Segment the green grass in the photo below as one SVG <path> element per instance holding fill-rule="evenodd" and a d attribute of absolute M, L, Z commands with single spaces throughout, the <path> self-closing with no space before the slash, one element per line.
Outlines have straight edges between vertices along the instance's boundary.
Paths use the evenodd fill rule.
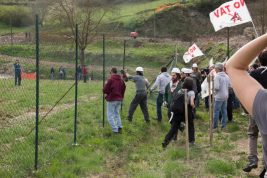
<path fill-rule="evenodd" d="M 167 111 L 163 111 L 164 119 L 161 125 L 154 120 L 148 125 L 144 122 L 141 110 L 137 109 L 132 123 L 127 122 L 126 118 L 129 105 L 134 94 L 134 83 L 127 83 L 127 89 L 122 111 L 123 135 L 113 135 L 106 120 L 104 129 L 102 125 L 102 105 L 101 82 L 79 83 L 78 116 L 78 146 L 72 146 L 73 140 L 73 117 L 74 113 L 73 104 L 74 90 L 59 103 L 60 107 L 56 108 L 56 112 L 51 113 L 39 126 L 40 133 L 39 148 L 39 172 L 32 173 L 34 161 L 34 132 L 27 136 L 31 128 L 34 128 L 34 115 L 29 117 L 24 114 L 34 110 L 34 82 L 29 81 L 25 82 L 22 87 L 14 87 L 11 80 L 10 84 L 0 86 L 7 89 L 1 96 L 0 101 L 6 104 L 1 108 L 2 112 L 10 112 L 19 113 L 23 116 L 20 121 L 14 122 L 7 128 L 1 130 L 0 142 L 4 145 L 0 149 L 0 177 L 9 177 L 14 174 L 18 177 L 30 175 L 41 178 L 46 177 L 92 177 L 96 176 L 127 177 L 203 177 L 216 177 L 224 175 L 231 177 L 245 177 L 241 169 L 246 163 L 246 148 L 241 149 L 235 146 L 240 139 L 246 139 L 246 127 L 247 121 L 240 117 L 238 113 L 234 113 L 234 120 L 239 129 L 229 129 L 233 127 L 230 123 L 228 130 L 214 134 L 213 146 L 209 148 L 208 125 L 208 114 L 200 107 L 195 121 L 196 135 L 196 146 L 190 148 L 190 161 L 186 161 L 184 133 L 178 133 L 178 141 L 170 143 L 166 150 L 161 149 L 161 143 L 170 126 L 166 117 Z M 53 104 L 71 85 L 72 81 L 53 81 L 43 80 L 41 84 L 41 112 L 47 111 Z M 151 118 L 156 117 L 156 108 L 149 104 L 149 110 Z M 231 134 L 236 134 L 237 139 L 231 139 Z M 31 107 L 33 110 L 26 110 Z"/>
<path fill-rule="evenodd" d="M 212 159 L 214 160 L 209 160 L 207 163 L 207 170 L 212 173 L 218 175 L 218 174 L 221 175 L 229 175 L 229 176 L 234 174 L 235 172 L 235 168 L 233 164 L 225 161 L 224 160 Z"/>
<path fill-rule="evenodd" d="M 104 19 L 104 22 L 114 22 L 118 23 L 118 22 L 126 24 L 124 25 L 127 26 L 131 26 L 131 22 L 132 23 L 140 21 L 145 21 L 153 15 L 156 8 L 160 6 L 165 4 L 177 2 L 177 0 L 158 0 L 154 1 L 147 2 L 133 3 L 124 3 L 117 6 L 116 9 L 120 9 L 116 12 L 117 14 L 114 18 L 114 14 L 112 14 Z"/>

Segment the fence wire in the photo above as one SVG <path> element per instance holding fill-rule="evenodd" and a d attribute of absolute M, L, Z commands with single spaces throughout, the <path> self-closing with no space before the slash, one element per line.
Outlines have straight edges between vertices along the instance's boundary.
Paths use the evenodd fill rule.
<path fill-rule="evenodd" d="M 35 126 L 35 58 L 34 41 L 32 37 L 34 33 L 33 29 L 25 33 L 18 33 L 5 36 L 10 41 L 5 41 L 1 44 L 0 63 L 0 101 L 1 105 L 0 110 L 0 140 L 1 144 L 0 149 L 0 177 L 25 177 L 25 175 L 29 175 L 34 164 L 34 133 L 27 134 L 31 128 Z"/>
<path fill-rule="evenodd" d="M 48 32 L 45 28 L 40 28 L 40 89 L 39 97 L 40 95 L 39 104 L 40 112 L 39 123 L 39 166 L 44 166 L 63 148 L 73 144 L 74 105 L 75 71 L 75 40 L 69 36 L 60 34 L 50 28 Z"/>

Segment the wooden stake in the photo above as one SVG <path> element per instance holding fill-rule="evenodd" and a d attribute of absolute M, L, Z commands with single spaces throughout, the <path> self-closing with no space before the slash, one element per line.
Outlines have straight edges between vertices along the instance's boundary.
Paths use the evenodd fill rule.
<path fill-rule="evenodd" d="M 210 130 L 209 134 L 210 142 L 210 146 L 212 146 L 213 136 L 213 121 L 212 116 L 213 118 L 212 102 L 211 89 L 211 85 L 212 79 L 213 77 L 209 75 L 208 76 L 208 84 L 209 100 L 209 118 Z"/>
<path fill-rule="evenodd" d="M 186 141 L 186 152 L 187 162 L 189 159 L 189 136 L 188 129 L 189 131 L 188 126 L 188 102 L 187 91 L 185 88 L 184 92 L 184 96 L 185 112 L 185 121 L 186 129 L 185 127 Z"/>

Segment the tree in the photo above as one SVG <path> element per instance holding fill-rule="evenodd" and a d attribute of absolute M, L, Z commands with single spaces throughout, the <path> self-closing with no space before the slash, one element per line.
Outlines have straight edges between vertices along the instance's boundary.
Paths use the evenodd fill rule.
<path fill-rule="evenodd" d="M 85 50 L 87 46 L 94 38 L 98 33 L 98 28 L 102 21 L 104 16 L 105 16 L 110 8 L 106 5 L 110 5 L 105 1 L 89 0 L 57 0 L 56 2 L 57 6 L 59 9 L 60 17 L 66 19 L 66 24 L 71 30 L 72 35 L 75 36 L 75 28 L 77 23 L 79 28 L 78 43 L 80 51 L 80 61 L 82 65 L 85 63 Z"/>
<path fill-rule="evenodd" d="M 34 2 L 32 9 L 33 7 L 33 12 L 34 14 L 38 14 L 39 15 L 40 25 L 43 26 L 44 24 L 45 19 L 48 14 L 50 6 L 53 5 L 53 0 L 36 0 L 35 4 Z"/>

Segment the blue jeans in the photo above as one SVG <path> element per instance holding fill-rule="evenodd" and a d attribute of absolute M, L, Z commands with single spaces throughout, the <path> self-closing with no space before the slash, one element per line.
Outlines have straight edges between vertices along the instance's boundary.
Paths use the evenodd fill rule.
<path fill-rule="evenodd" d="M 107 105 L 107 113 L 108 121 L 111 127 L 113 132 L 118 132 L 118 129 L 121 128 L 122 128 L 122 126 L 120 114 L 121 101 L 111 101 L 109 102 L 108 100 Z"/>
<path fill-rule="evenodd" d="M 220 111 L 222 114 L 222 118 L 221 123 L 222 121 L 222 126 L 220 127 L 224 128 L 226 127 L 227 119 L 228 121 L 227 114 L 227 100 L 225 101 L 216 101 L 215 99 L 214 106 L 214 111 L 213 115 L 214 119 L 213 128 L 217 128 L 218 124 L 219 117 Z"/>

